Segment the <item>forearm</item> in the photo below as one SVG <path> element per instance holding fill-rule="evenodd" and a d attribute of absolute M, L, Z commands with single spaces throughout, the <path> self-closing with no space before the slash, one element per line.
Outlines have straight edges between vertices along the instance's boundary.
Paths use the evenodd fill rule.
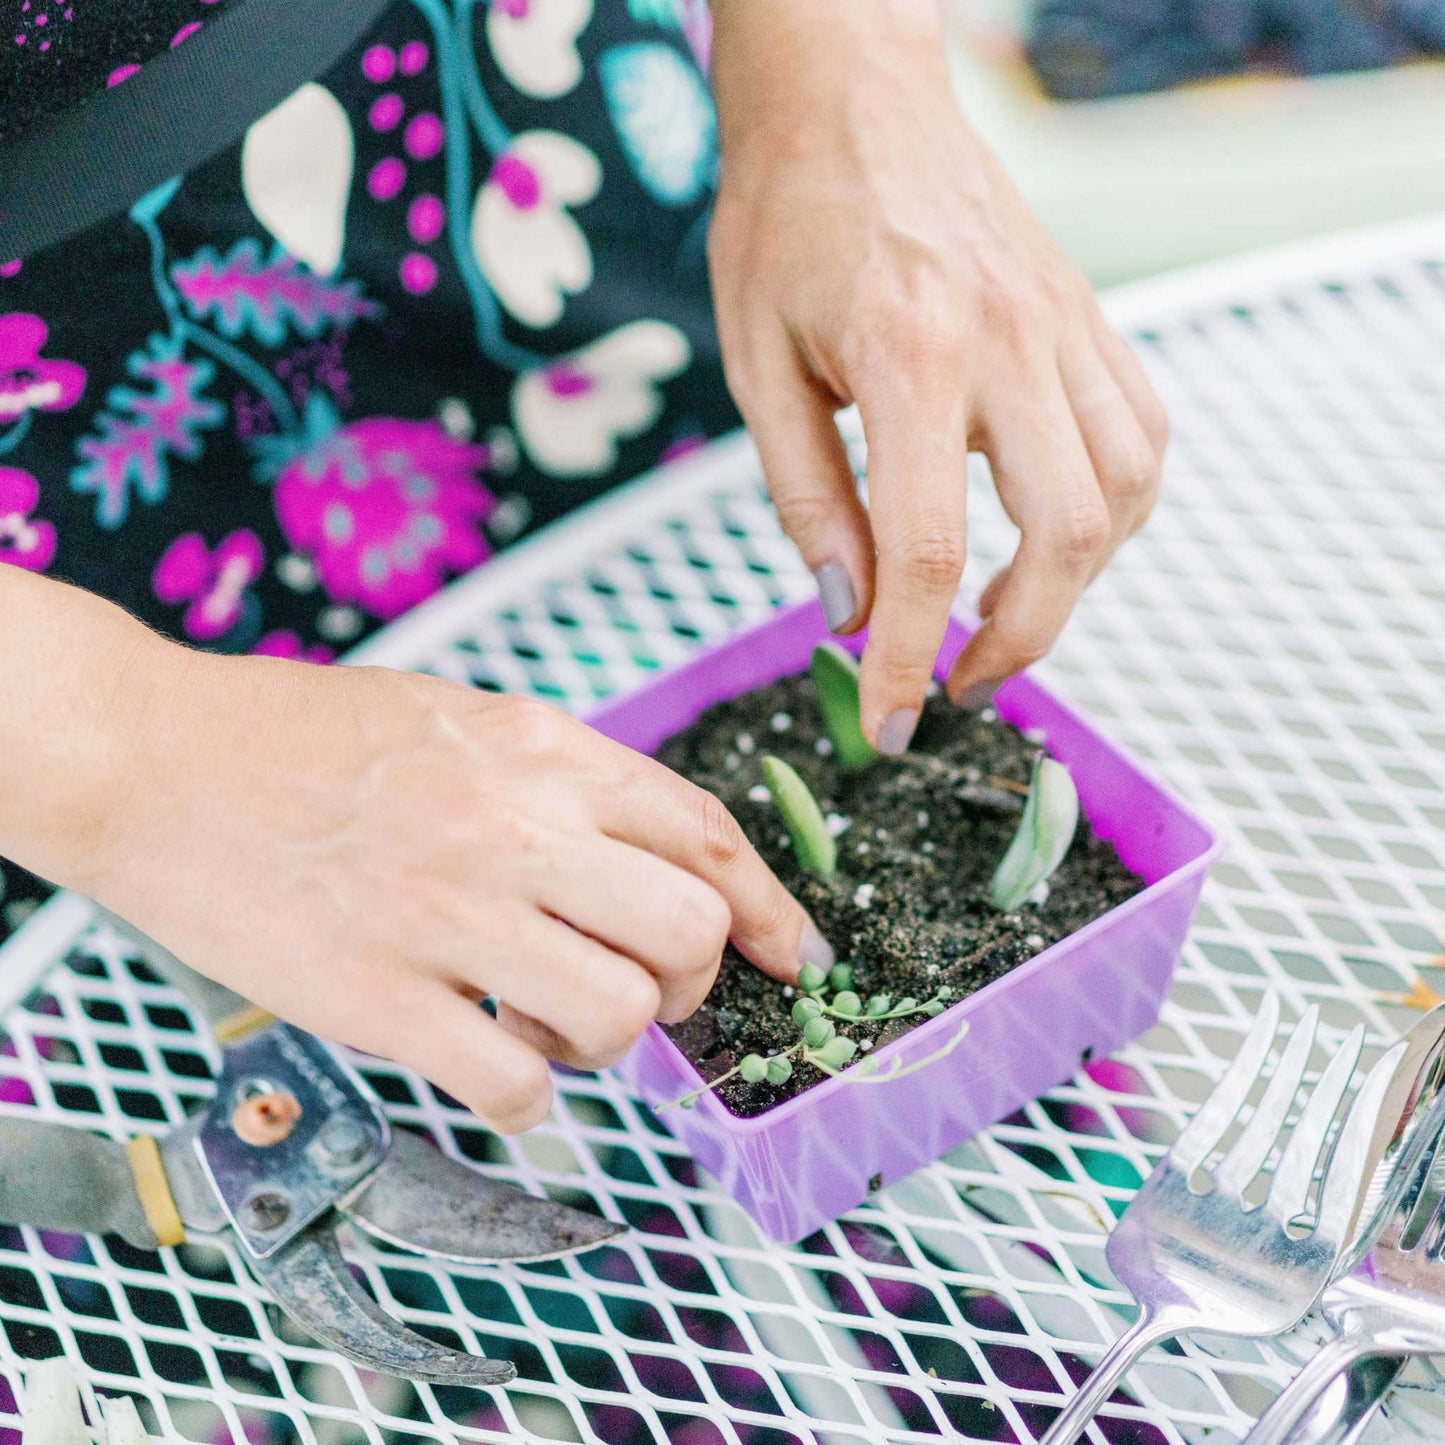
<path fill-rule="evenodd" d="M 135 781 L 134 753 L 138 736 L 156 702 L 154 675 L 167 652 L 175 649 L 116 606 L 82 590 L 0 564 L 0 853 L 57 883 L 91 892 L 100 872 L 116 813 Z"/>
<path fill-rule="evenodd" d="M 713 81 L 717 99 L 724 158 L 741 131 L 772 130 L 777 140 L 806 146 L 808 132 L 837 124 L 834 118 L 816 108 L 819 100 L 846 107 L 864 71 L 890 76 L 893 104 L 903 106 L 924 80 L 948 85 L 941 0 L 767 0 L 714 0 Z M 796 126 L 797 116 L 811 117 L 812 125 Z"/>
<path fill-rule="evenodd" d="M 726 46 L 745 34 L 766 32 L 773 40 L 790 35 L 799 47 L 826 45 L 836 37 L 873 33 L 932 40 L 941 39 L 944 25 L 945 0 L 777 0 L 765 5 L 755 0 L 713 0 L 711 7 L 714 25 L 714 57 L 719 41 Z"/>

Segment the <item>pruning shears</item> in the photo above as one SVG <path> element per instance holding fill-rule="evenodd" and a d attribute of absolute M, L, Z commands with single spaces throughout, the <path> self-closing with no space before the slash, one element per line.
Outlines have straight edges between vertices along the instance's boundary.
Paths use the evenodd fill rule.
<path fill-rule="evenodd" d="M 176 1246 L 193 1236 L 231 1235 L 255 1275 L 289 1316 L 318 1341 L 365 1368 L 433 1383 L 498 1386 L 515 1378 L 515 1366 L 446 1348 L 409 1329 L 380 1309 L 354 1278 L 337 1244 L 336 1231 L 342 1221 L 403 1250 L 466 1264 L 546 1260 L 594 1247 L 620 1234 L 625 1226 L 527 1193 L 482 1175 L 412 1134 L 391 1127 L 365 1083 L 326 1044 L 200 976 L 122 920 L 106 920 L 135 946 L 148 966 L 187 995 L 222 1047 L 222 1068 L 209 1107 L 161 1139 L 141 1134 L 124 1143 L 68 1125 L 11 1115 L 0 1117 L 0 1220 L 77 1233 L 114 1233 L 140 1249 Z"/>

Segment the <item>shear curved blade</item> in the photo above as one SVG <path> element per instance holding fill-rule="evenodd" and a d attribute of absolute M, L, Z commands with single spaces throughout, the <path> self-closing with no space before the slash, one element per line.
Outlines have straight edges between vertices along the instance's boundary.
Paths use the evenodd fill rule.
<path fill-rule="evenodd" d="M 491 1388 L 508 1383 L 517 1375 L 513 1364 L 462 1353 L 426 1339 L 381 1310 L 353 1277 L 332 1234 L 324 1227 L 313 1226 L 271 1257 L 248 1261 L 258 1278 L 292 1319 L 320 1342 L 364 1368 L 417 1381 Z"/>
<path fill-rule="evenodd" d="M 358 1195 L 338 1206 L 360 1227 L 377 1238 L 410 1251 L 463 1263 L 546 1260 L 592 1248 L 626 1231 L 626 1226 L 535 1196 L 486 1176 L 447 1156 L 426 1141 L 399 1129 L 393 1131 L 389 1154 Z"/>

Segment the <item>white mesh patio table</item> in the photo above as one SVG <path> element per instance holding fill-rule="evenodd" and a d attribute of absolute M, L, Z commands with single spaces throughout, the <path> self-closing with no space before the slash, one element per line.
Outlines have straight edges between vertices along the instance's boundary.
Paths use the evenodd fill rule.
<path fill-rule="evenodd" d="M 1438 956 L 1445 897 L 1445 218 L 1233 262 L 1130 289 L 1109 300 L 1172 410 L 1175 432 L 1164 499 L 1148 530 L 1093 589 L 1042 675 L 1206 812 L 1228 836 L 1159 1026 L 1133 1044 L 794 1248 L 770 1245 L 612 1075 L 561 1077 L 553 1116 L 524 1138 L 496 1139 L 406 1070 L 361 1060 L 392 1117 L 511 1182 L 631 1224 L 623 1242 L 558 1264 L 462 1270 L 353 1242 L 351 1258 L 387 1309 L 424 1333 L 516 1362 L 516 1385 L 490 1394 L 371 1378 L 300 1336 L 277 1315 L 233 1251 L 204 1244 L 151 1256 L 114 1241 L 0 1230 L 0 1427 L 18 1425 L 26 1360 L 66 1351 L 92 1390 L 133 1393 L 152 1429 L 197 1442 L 444 1440 L 780 1445 L 790 1442 L 1033 1441 L 1126 1316 L 1102 1257 L 1107 1226 L 1232 1055 L 1268 987 L 1294 1012 L 1316 1000 L 1335 1036 L 1362 1021 L 1378 1047 L 1415 1018 L 1398 998 Z M 753 453 L 741 439 L 714 446 L 505 555 L 370 642 L 351 659 L 421 669 L 479 687 L 532 692 L 581 711 L 809 593 L 811 584 L 767 507 Z M 217 1056 L 183 1004 L 72 899 L 37 915 L 0 953 L 5 1010 L 0 1109 L 75 1122 L 118 1136 L 176 1126 L 208 1091 Z M 1309 1331 L 1263 1345 L 1198 1338 L 1148 1357 L 1094 1428 L 1095 1442 L 1236 1441 L 1309 1349 Z M 1434 1370 L 1416 1365 L 1370 1439 L 1445 1439 Z M 1013 537 L 981 472 L 972 478 L 971 588 L 1008 554 Z"/>

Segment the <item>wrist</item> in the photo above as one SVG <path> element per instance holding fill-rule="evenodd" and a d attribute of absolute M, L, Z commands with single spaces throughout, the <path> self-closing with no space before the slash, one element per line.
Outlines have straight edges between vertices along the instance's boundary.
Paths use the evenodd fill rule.
<path fill-rule="evenodd" d="M 102 902 L 112 903 L 112 889 L 136 860 L 134 842 L 150 812 L 185 786 L 185 718 L 198 676 L 212 659 L 138 625 L 109 670 L 107 720 L 102 736 L 90 736 L 91 765 L 65 822 L 64 850 L 67 876 L 55 879 Z M 158 866 L 161 861 L 153 856 L 144 866 Z"/>
<path fill-rule="evenodd" d="M 29 576 L 16 584 L 8 577 L 0 585 L 4 603 L 0 642 L 8 693 L 0 704 L 0 753 L 9 763 L 0 776 L 0 852 L 57 884 L 92 893 L 103 873 L 110 840 L 137 780 L 144 716 L 163 706 L 169 685 L 160 677 L 171 654 L 185 654 L 118 608 L 81 590 Z"/>
<path fill-rule="evenodd" d="M 740 33 L 767 28 L 773 33 L 794 34 L 801 45 L 811 45 L 841 34 L 891 35 L 897 38 L 929 42 L 943 38 L 945 5 L 942 0 L 766 0 L 711 0 L 715 39 L 729 40 Z"/>
<path fill-rule="evenodd" d="M 941 0 L 714 0 L 712 79 L 718 107 L 721 145 L 725 160 L 750 135 L 766 134 L 770 151 L 775 145 L 806 149 L 825 141 L 859 117 L 871 122 L 898 118 L 922 93 L 951 92 Z"/>

